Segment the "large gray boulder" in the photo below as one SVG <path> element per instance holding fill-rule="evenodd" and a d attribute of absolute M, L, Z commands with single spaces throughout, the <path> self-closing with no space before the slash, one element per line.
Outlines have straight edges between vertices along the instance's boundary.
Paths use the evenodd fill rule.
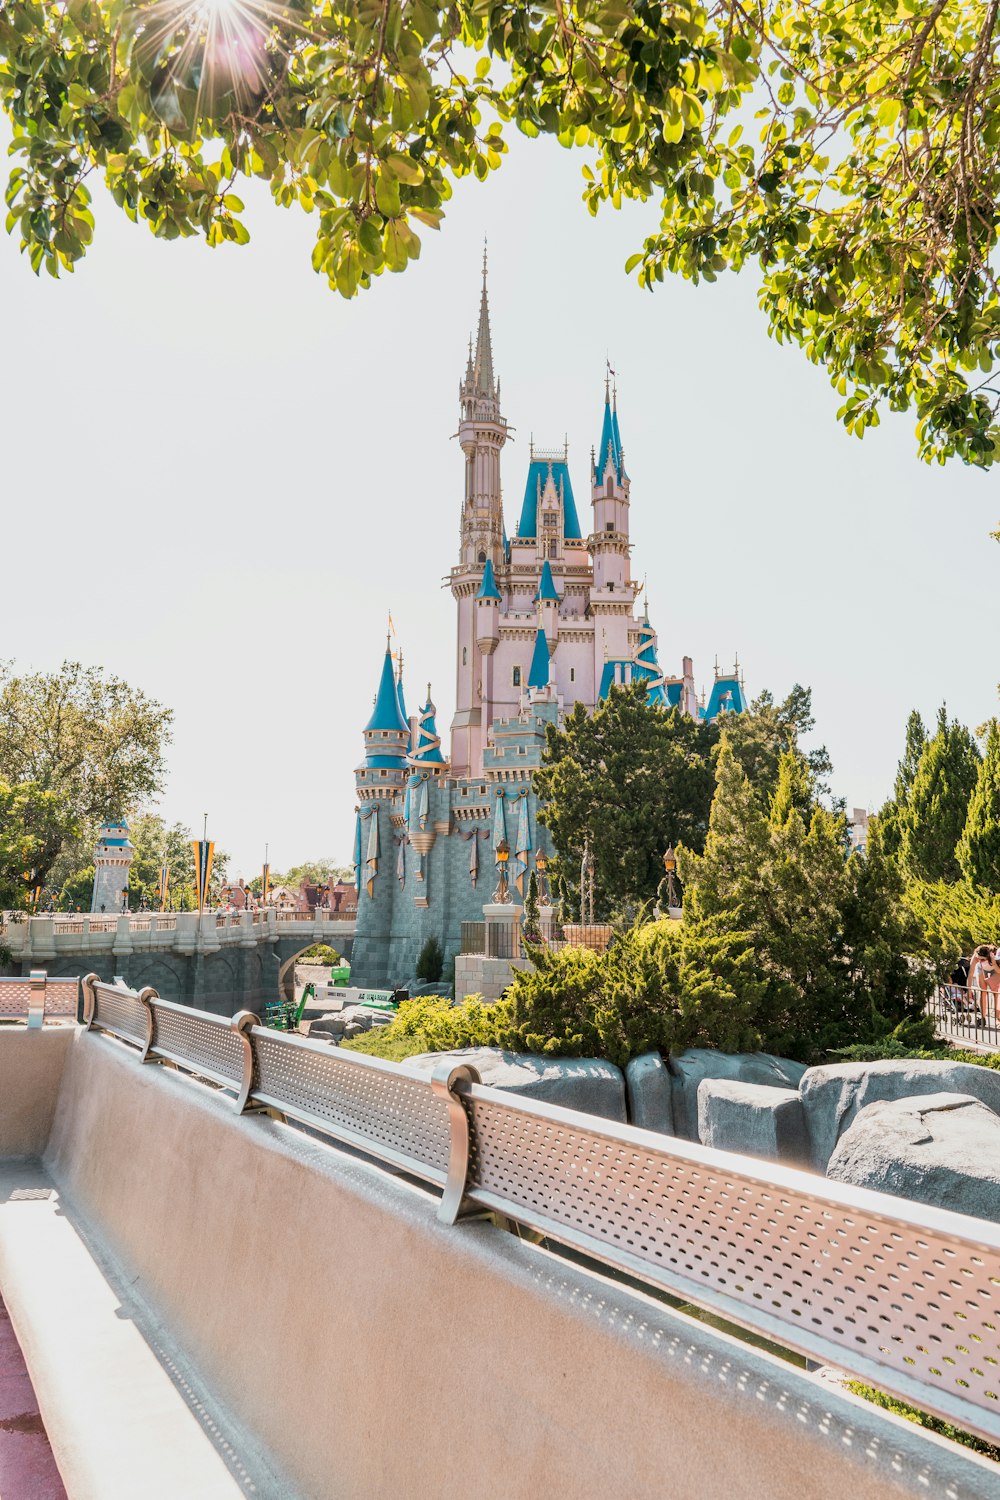
<path fill-rule="evenodd" d="M 476 1068 L 484 1084 L 566 1108 L 586 1112 L 620 1122 L 627 1121 L 624 1077 L 618 1068 L 605 1060 L 593 1058 L 565 1058 L 516 1053 L 495 1048 L 479 1047 L 415 1055 L 406 1063 L 429 1074 L 443 1062 L 467 1063 Z"/>
<path fill-rule="evenodd" d="M 975 1097 L 943 1092 L 869 1104 L 860 1110 L 836 1146 L 827 1169 L 827 1177 L 1000 1223 L 1000 1117 Z"/>
<path fill-rule="evenodd" d="M 1000 1073 L 978 1065 L 958 1062 L 909 1059 L 824 1066 L 808 1069 L 801 1080 L 800 1089 L 810 1142 L 813 1165 L 818 1171 L 825 1171 L 839 1139 L 850 1126 L 861 1109 L 875 1102 L 942 1093 L 967 1095 L 978 1099 L 1000 1115 Z"/>
<path fill-rule="evenodd" d="M 670 1074 L 659 1052 L 649 1052 L 631 1060 L 625 1068 L 625 1086 L 629 1122 L 638 1127 L 673 1135 L 674 1131 Z"/>
<path fill-rule="evenodd" d="M 704 1078 L 715 1078 L 795 1090 L 805 1070 L 804 1064 L 764 1053 L 728 1054 L 711 1049 L 688 1049 L 683 1053 L 669 1056 L 674 1129 L 677 1136 L 694 1141 L 698 1141 L 698 1088 Z"/>
<path fill-rule="evenodd" d="M 766 1160 L 776 1160 L 792 1166 L 803 1167 L 809 1164 L 809 1145 L 801 1099 L 797 1093 L 786 1087 L 775 1087 L 725 1079 L 702 1079 L 698 1089 L 698 1127 L 701 1144 Z"/>

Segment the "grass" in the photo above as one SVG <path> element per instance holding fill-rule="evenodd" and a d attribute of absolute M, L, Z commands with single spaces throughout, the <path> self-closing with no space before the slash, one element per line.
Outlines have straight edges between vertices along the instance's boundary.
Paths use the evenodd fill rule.
<path fill-rule="evenodd" d="M 844 1381 L 844 1388 L 854 1394 L 917 1425 L 966 1447 L 996 1462 L 1000 1462 L 1000 1449 L 987 1441 L 954 1426 L 940 1419 L 912 1407 L 874 1388 L 857 1381 Z"/>

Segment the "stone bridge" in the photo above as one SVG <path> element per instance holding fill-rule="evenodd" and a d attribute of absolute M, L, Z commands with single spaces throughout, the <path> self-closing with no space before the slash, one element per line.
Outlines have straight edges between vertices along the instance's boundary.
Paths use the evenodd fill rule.
<path fill-rule="evenodd" d="M 132 989 L 152 984 L 161 996 L 226 1016 L 243 1009 L 257 1010 L 283 993 L 291 995 L 296 957 L 316 943 L 327 943 L 349 960 L 356 928 L 355 913 L 283 911 L 271 908 L 249 912 L 162 913 L 121 915 L 46 915 L 15 922 L 10 915 L 1 920 L 0 941 L 12 954 L 7 971 L 26 975 L 33 969 L 44 969 L 52 976 L 94 973 L 109 981 L 119 974 Z"/>

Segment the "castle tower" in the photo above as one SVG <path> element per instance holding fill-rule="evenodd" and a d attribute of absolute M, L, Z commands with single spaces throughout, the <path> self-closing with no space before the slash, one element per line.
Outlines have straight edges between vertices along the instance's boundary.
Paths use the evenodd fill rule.
<path fill-rule="evenodd" d="M 477 599 L 487 565 L 496 591 L 493 570 L 504 568 L 507 560 L 502 505 L 499 456 L 509 433 L 499 407 L 500 385 L 494 374 L 487 288 L 487 265 L 484 251 L 482 287 L 477 334 L 474 347 L 471 341 L 465 376 L 459 387 L 460 419 L 458 435 L 465 459 L 465 485 L 462 514 L 460 562 L 452 571 L 451 586 L 459 610 L 455 717 L 452 722 L 452 762 L 456 775 L 467 775 L 481 758 L 483 743 L 483 701 L 490 702 L 490 686 L 483 681 L 483 662 L 477 646 L 478 624 Z"/>
<path fill-rule="evenodd" d="M 633 623 L 634 588 L 630 572 L 629 508 L 630 481 L 626 472 L 618 422 L 616 391 L 613 397 L 606 378 L 604 415 L 600 442 L 591 465 L 593 528 L 587 544 L 593 563 L 593 581 L 590 604 L 595 623 L 595 647 L 611 660 L 629 658 L 629 630 Z"/>
<path fill-rule="evenodd" d="M 356 771 L 356 787 L 359 800 L 370 801 L 396 795 L 404 784 L 408 773 L 406 760 L 410 744 L 410 729 L 402 703 L 401 683 L 395 677 L 388 638 L 384 660 L 372 714 L 364 730 L 365 758 Z"/>
<path fill-rule="evenodd" d="M 127 821 L 103 823 L 99 829 L 97 846 L 94 853 L 95 873 L 91 910 L 95 913 L 117 914 L 125 909 L 125 894 L 128 890 L 130 869 L 134 856 L 134 847 L 129 839 Z"/>

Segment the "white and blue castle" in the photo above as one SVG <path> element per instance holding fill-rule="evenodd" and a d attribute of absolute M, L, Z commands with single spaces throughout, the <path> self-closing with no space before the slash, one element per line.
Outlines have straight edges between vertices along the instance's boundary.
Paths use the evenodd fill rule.
<path fill-rule="evenodd" d="M 466 460 L 460 557 L 449 578 L 457 606 L 456 699 L 449 756 L 443 752 L 430 693 L 419 714 L 407 715 L 402 678 L 387 643 L 374 709 L 364 731 L 365 756 L 356 773 L 358 920 L 352 966 L 359 984 L 401 983 L 412 977 L 423 941 L 436 935 L 448 958 L 458 950 L 462 921 L 480 921 L 496 882 L 495 849 L 506 839 L 515 899 L 547 836 L 538 824 L 532 773 L 540 764 L 547 726 L 580 700 L 592 711 L 614 684 L 645 681 L 650 701 L 704 719 L 745 709 L 740 669 L 716 674 L 708 701 L 696 694 L 691 659 L 684 657 L 680 676 L 665 676 L 659 665 L 656 635 L 646 615 L 634 617 L 638 589 L 630 569 L 630 486 L 614 394 L 606 383 L 600 442 L 590 457 L 590 527 L 583 533 L 565 448 L 547 452 L 532 446 L 518 525 L 508 537 L 501 494 L 500 455 L 509 434 L 494 373 L 485 268 L 477 334 L 460 387 L 459 439 Z"/>

